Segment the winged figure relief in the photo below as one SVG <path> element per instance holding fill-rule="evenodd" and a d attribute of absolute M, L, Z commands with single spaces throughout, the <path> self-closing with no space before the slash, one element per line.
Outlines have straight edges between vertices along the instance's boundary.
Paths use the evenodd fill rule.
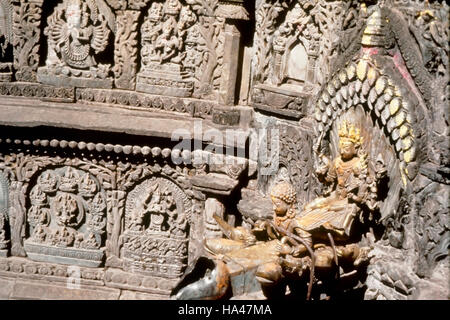
<path fill-rule="evenodd" d="M 110 32 L 107 26 L 107 21 L 101 13 L 93 15 L 89 13 L 90 9 L 87 4 L 76 0 L 71 0 L 67 6 L 64 14 L 64 9 L 55 10 L 54 14 L 49 17 L 47 27 L 44 33 L 48 36 L 49 50 L 47 65 L 66 65 L 78 69 L 88 69 L 97 65 L 93 56 L 94 53 L 97 54 L 103 51 L 107 45 Z M 92 20 L 94 16 L 95 21 Z"/>

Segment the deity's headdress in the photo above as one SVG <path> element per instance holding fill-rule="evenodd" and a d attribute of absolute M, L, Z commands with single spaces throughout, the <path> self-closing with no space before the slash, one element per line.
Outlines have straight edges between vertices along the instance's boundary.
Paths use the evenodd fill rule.
<path fill-rule="evenodd" d="M 296 203 L 296 192 L 292 185 L 290 183 L 286 182 L 282 182 L 277 184 L 273 187 L 271 191 L 270 196 L 281 200 L 289 204 L 293 204 Z"/>
<path fill-rule="evenodd" d="M 339 136 L 341 141 L 342 140 L 349 140 L 354 143 L 360 146 L 363 142 L 363 138 L 360 133 L 360 129 L 356 128 L 353 123 L 352 125 L 346 121 L 344 121 L 340 127 L 338 131 Z"/>

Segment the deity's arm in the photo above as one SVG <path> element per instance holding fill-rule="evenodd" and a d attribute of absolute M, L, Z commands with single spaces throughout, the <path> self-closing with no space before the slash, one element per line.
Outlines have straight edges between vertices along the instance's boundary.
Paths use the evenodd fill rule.
<path fill-rule="evenodd" d="M 104 50 L 108 44 L 108 40 L 110 32 L 106 24 L 106 20 L 100 18 L 101 24 L 97 26 L 94 26 L 91 30 L 92 34 L 91 41 L 91 45 L 97 54 L 98 53 Z M 102 17 L 101 15 L 98 17 Z"/>
<path fill-rule="evenodd" d="M 315 172 L 320 182 L 325 183 L 326 183 L 327 177 L 330 170 L 333 165 L 329 158 L 321 154 L 320 156 L 319 154 L 319 159 Z"/>
<path fill-rule="evenodd" d="M 61 47 L 66 41 L 70 37 L 70 33 L 68 29 L 67 24 L 62 18 L 61 13 L 48 17 L 48 26 L 44 29 L 44 34 L 48 36 L 49 43 L 53 43 L 52 48 L 58 52 L 59 52 Z"/>
<path fill-rule="evenodd" d="M 325 184 L 326 185 L 330 185 L 336 182 L 337 178 L 336 168 L 339 161 L 339 159 L 338 158 L 331 162 L 328 158 L 324 157 L 323 164 L 316 171 L 317 176 L 320 182 Z"/>
<path fill-rule="evenodd" d="M 272 227 L 269 222 L 270 221 L 263 220 L 260 220 L 256 221 L 251 231 L 252 231 L 252 233 L 264 231 L 262 232 L 265 232 L 270 239 L 276 239 L 278 238 Z"/>

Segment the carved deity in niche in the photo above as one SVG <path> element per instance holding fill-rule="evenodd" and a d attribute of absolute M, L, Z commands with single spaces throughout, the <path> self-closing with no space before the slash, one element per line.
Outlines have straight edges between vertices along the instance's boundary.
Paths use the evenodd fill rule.
<path fill-rule="evenodd" d="M 57 169 L 44 171 L 38 178 L 36 184 L 29 193 L 30 203 L 27 216 L 28 218 L 30 238 L 25 241 L 25 249 L 29 257 L 34 260 L 56 262 L 66 264 L 73 264 L 94 267 L 99 266 L 102 262 L 104 254 L 103 246 L 106 223 L 106 198 L 97 179 L 89 173 L 69 167 L 65 167 Z M 79 259 L 73 259 L 75 254 Z"/>
<path fill-rule="evenodd" d="M 0 82 L 7 82 L 11 81 L 12 75 L 12 62 L 7 60 L 7 51 L 11 50 L 12 34 L 12 20 L 13 8 L 12 4 L 10 0 L 0 0 Z"/>
<path fill-rule="evenodd" d="M 192 207 L 190 201 L 181 189 L 173 182 L 164 178 L 151 178 L 138 185 L 129 193 L 126 201 L 125 222 L 125 229 L 123 237 L 124 246 L 122 250 L 122 256 L 125 269 L 148 275 L 169 278 L 178 278 L 186 266 L 188 239 L 188 228 L 186 215 Z"/>
<path fill-rule="evenodd" d="M 378 160 L 376 164 L 369 165 L 368 156 L 363 147 L 363 138 L 360 133 L 360 129 L 356 128 L 354 124 L 344 121 L 339 130 L 339 149 L 340 155 L 332 161 L 323 155 L 319 155 L 319 165 L 316 171 L 319 181 L 326 185 L 326 189 L 322 197 L 317 198 L 306 205 L 300 215 L 300 223 L 303 229 L 310 233 L 320 227 L 324 228 L 330 232 L 339 240 L 346 241 L 350 236 L 355 218 L 360 218 L 363 222 L 365 218 L 373 219 L 372 213 L 378 208 L 378 183 L 387 172 L 382 161 Z M 363 217 L 367 212 L 370 217 Z"/>
<path fill-rule="evenodd" d="M 141 48 L 141 70 L 137 77 L 137 90 L 150 93 L 178 96 L 188 96 L 192 93 L 193 85 L 190 69 L 185 67 L 185 59 L 186 55 L 185 44 L 188 33 L 198 19 L 189 6 L 183 5 L 177 0 L 172 0 L 165 2 L 153 2 L 148 11 L 147 16 L 141 28 L 142 39 Z"/>
<path fill-rule="evenodd" d="M 48 40 L 48 53 L 46 61 L 46 66 L 38 69 L 38 80 L 43 83 L 60 86 L 94 87 L 107 88 L 112 88 L 112 81 L 109 77 L 110 65 L 98 64 L 95 59 L 95 55 L 104 51 L 107 45 L 110 32 L 105 15 L 98 8 L 95 1 L 73 0 L 65 0 L 62 4 L 58 5 L 53 13 L 48 19 L 48 24 L 44 32 Z"/>

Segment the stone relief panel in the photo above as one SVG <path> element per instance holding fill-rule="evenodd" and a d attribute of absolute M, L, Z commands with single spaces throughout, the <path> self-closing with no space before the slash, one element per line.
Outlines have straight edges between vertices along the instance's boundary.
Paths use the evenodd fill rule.
<path fill-rule="evenodd" d="M 30 237 L 25 241 L 25 250 L 30 258 L 37 261 L 44 261 L 95 267 L 101 265 L 104 255 L 104 239 L 106 223 L 106 196 L 97 179 L 87 172 L 69 167 L 64 167 L 57 169 L 44 171 L 38 178 L 36 183 L 29 193 L 30 205 L 27 211 L 27 216 Z"/>
<path fill-rule="evenodd" d="M 268 112 L 273 112 L 289 118 L 303 118 L 308 112 L 312 98 L 319 91 L 319 87 L 325 83 L 332 72 L 335 65 L 340 63 L 341 55 L 348 51 L 356 54 L 355 47 L 360 48 L 359 43 L 353 41 L 355 35 L 362 27 L 366 4 L 355 1 L 262 1 L 256 10 L 255 53 L 253 60 L 253 76 L 254 80 L 253 97 L 254 106 L 258 109 Z M 351 59 L 348 52 L 345 56 Z"/>
<path fill-rule="evenodd" d="M 66 94 L 55 89 L 83 88 L 120 89 L 173 96 L 198 98 L 218 102 L 221 85 L 234 97 L 237 86 L 237 70 L 222 74 L 226 34 L 225 29 L 231 26 L 228 16 L 232 19 L 249 19 L 241 4 L 230 6 L 219 1 L 194 0 L 182 1 L 147 1 L 64 0 L 53 7 L 42 0 L 2 0 L 3 35 L 3 47 L 10 43 L 9 47 L 13 52 L 7 56 L 14 62 L 5 61 L 0 72 L 0 79 L 4 76 L 0 90 L 1 95 L 23 96 L 50 99 L 59 102 L 70 102 L 78 100 L 74 94 Z M 152 23 L 158 25 L 150 31 L 149 27 Z M 105 94 L 108 98 L 118 89 Z"/>
<path fill-rule="evenodd" d="M 154 177 L 137 185 L 127 196 L 125 211 L 125 223 L 123 257 L 125 270 L 152 276 L 171 278 L 177 278 L 181 276 L 187 264 L 189 233 L 187 216 L 192 206 L 188 198 L 181 188 L 166 178 Z"/>
<path fill-rule="evenodd" d="M 75 152 L 73 157 L 43 156 L 20 153 L 3 154 L 12 139 L 1 139 L 0 167 L 10 181 L 7 189 L 2 187 L 1 191 L 9 190 L 8 202 L 13 204 L 5 221 L 6 232 L 1 234 L 5 238 L 6 249 L 0 252 L 7 257 L 9 252 L 9 228 L 12 235 L 13 257 L 0 261 L 0 272 L 20 274 L 26 277 L 36 274 L 52 275 L 60 264 L 87 267 L 94 272 L 93 268 L 105 265 L 108 269 L 92 276 L 103 285 L 121 289 L 134 290 L 167 295 L 183 273 L 184 269 L 198 256 L 203 235 L 204 205 L 206 198 L 200 191 L 193 190 L 189 178 L 196 175 L 196 169 L 180 166 L 170 166 L 168 162 L 171 155 L 171 149 L 111 145 L 59 140 L 33 140 L 32 145 L 40 149 L 64 147 Z M 101 151 L 108 153 L 129 155 L 133 152 L 148 159 L 145 163 L 124 162 L 97 158 L 94 154 Z M 41 263 L 38 264 L 29 261 L 16 270 L 14 266 L 18 255 Z M 87 157 L 77 158 L 76 150 L 93 152 Z M 89 283 L 90 275 L 81 277 L 82 283 Z M 26 140 L 23 145 L 29 150 L 31 144 Z M 56 277 L 70 277 L 69 273 L 64 273 Z M 20 140 L 15 139 L 15 146 L 20 146 Z M 41 265 L 46 271 L 40 271 Z M 91 286 L 99 283 L 90 282 Z"/>
<path fill-rule="evenodd" d="M 47 20 L 48 25 L 45 29 L 44 34 L 47 38 L 48 53 L 44 67 L 38 68 L 38 82 L 58 86 L 66 86 L 112 88 L 112 78 L 110 77 L 111 65 L 96 62 L 96 55 L 105 50 L 109 43 L 109 38 L 111 31 L 115 31 L 115 25 L 111 25 L 113 19 L 111 10 L 106 10 L 107 6 L 99 6 L 100 1 L 65 0 L 57 6 Z"/>
<path fill-rule="evenodd" d="M 137 77 L 137 90 L 150 93 L 159 94 L 164 94 L 178 96 L 191 96 L 193 87 L 192 74 L 185 70 L 184 62 L 186 56 L 185 49 L 185 45 L 186 37 L 190 30 L 197 21 L 197 17 L 189 6 L 183 5 L 177 0 L 163 2 L 153 2 L 141 27 L 141 70 Z"/>

